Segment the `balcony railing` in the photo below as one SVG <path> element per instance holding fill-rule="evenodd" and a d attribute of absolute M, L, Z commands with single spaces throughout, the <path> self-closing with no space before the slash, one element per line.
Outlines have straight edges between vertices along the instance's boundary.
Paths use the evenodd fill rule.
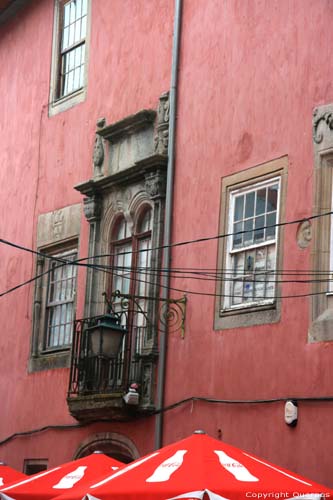
<path fill-rule="evenodd" d="M 91 421 L 101 418 L 126 419 L 133 415 L 133 411 L 151 411 L 154 407 L 154 383 L 158 358 L 157 346 L 159 327 L 167 328 L 168 333 L 179 332 L 184 339 L 186 298 L 162 300 L 145 297 L 137 297 L 114 292 L 109 300 L 105 297 L 108 312 L 112 318 L 116 318 L 118 332 L 124 326 L 124 337 L 117 356 L 112 358 L 106 354 L 104 347 L 104 333 L 100 327 L 104 324 L 102 318 L 110 317 L 107 315 L 77 320 L 74 323 L 70 377 L 67 401 L 70 413 L 73 417 L 83 421 Z M 135 383 L 138 398 L 135 402 L 135 408 L 129 408 L 128 400 L 124 396 L 128 393 L 130 386 Z M 100 349 L 96 349 L 96 345 L 93 341 L 93 333 L 97 331 L 100 336 Z"/>
<path fill-rule="evenodd" d="M 99 317 L 77 320 L 74 323 L 74 328 L 70 377 L 68 396 L 96 394 L 108 394 L 127 390 L 130 384 L 141 380 L 141 356 L 147 329 L 146 327 L 132 326 L 131 333 L 132 338 L 130 343 L 124 338 L 122 347 L 116 358 L 111 358 L 105 355 L 97 355 L 92 352 L 89 329 L 97 323 Z"/>

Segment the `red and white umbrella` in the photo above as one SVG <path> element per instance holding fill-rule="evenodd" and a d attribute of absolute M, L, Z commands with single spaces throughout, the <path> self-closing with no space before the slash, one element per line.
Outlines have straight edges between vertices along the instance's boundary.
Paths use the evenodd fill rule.
<path fill-rule="evenodd" d="M 27 476 L 21 472 L 17 471 L 9 466 L 8 466 L 2 462 L 0 462 L 0 488 L 3 486 L 18 480 L 21 479 L 26 478 Z"/>
<path fill-rule="evenodd" d="M 210 498 L 208 500 L 249 500 L 306 499 L 333 498 L 333 491 L 312 481 L 220 441 L 213 439 L 201 431 L 196 431 L 192 436 L 163 448 L 133 462 L 113 475 L 89 487 L 85 499 L 96 500 L 147 500 L 196 499 Z"/>
<path fill-rule="evenodd" d="M 101 453 L 94 453 L 80 459 L 63 464 L 59 466 L 28 477 L 12 484 L 7 487 L 0 488 L 0 498 L 4 500 L 48 500 L 65 492 L 79 485 L 87 487 L 102 476 L 111 475 L 120 468 L 124 466 L 124 464 Z"/>

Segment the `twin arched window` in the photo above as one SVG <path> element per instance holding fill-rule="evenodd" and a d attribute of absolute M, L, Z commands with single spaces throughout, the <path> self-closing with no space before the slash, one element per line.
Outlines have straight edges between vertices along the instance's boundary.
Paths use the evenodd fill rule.
<path fill-rule="evenodd" d="M 117 219 L 113 228 L 111 247 L 113 276 L 112 281 L 112 291 L 118 290 L 122 293 L 143 297 L 148 295 L 149 281 L 149 272 L 151 256 L 152 226 L 152 208 L 147 205 L 140 212 L 131 229 L 130 225 L 123 215 Z"/>

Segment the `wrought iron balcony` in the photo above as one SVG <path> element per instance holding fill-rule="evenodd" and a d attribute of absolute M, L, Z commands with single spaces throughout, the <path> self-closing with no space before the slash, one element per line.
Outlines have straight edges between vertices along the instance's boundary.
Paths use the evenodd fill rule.
<path fill-rule="evenodd" d="M 164 323 L 173 331 L 178 330 L 184 336 L 184 328 L 186 297 L 178 300 L 171 299 L 160 304 L 145 297 L 133 297 L 116 292 L 111 297 L 110 301 L 106 299 L 108 306 L 108 311 L 112 316 L 99 316 L 74 321 L 74 326 L 69 387 L 67 400 L 70 412 L 76 419 L 86 421 L 104 418 L 123 420 L 130 418 L 139 411 L 149 411 L 154 409 L 154 403 L 153 384 L 158 356 L 157 344 L 158 336 L 158 329 L 157 324 Z M 105 323 L 105 319 L 115 319 L 117 332 L 110 331 L 113 335 L 124 329 L 124 333 L 118 352 L 113 354 L 108 351 L 106 336 L 109 332 L 101 326 L 111 327 Z M 132 405 L 125 402 L 124 397 L 133 383 L 138 389 L 138 404 Z M 93 336 L 98 331 L 98 349 Z"/>

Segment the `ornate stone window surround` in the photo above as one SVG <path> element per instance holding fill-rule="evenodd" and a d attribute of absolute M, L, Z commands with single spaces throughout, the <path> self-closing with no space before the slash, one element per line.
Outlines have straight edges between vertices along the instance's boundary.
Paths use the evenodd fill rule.
<path fill-rule="evenodd" d="M 89 244 L 89 257 L 99 256 L 92 262 L 110 267 L 113 229 L 120 217 L 125 218 L 134 236 L 142 211 L 149 206 L 152 212 L 150 265 L 154 270 L 161 267 L 164 220 L 168 135 L 168 93 L 161 95 L 157 113 L 153 110 L 143 110 L 111 125 L 106 125 L 105 119 L 98 119 L 93 154 L 93 177 L 75 188 L 85 196 L 84 201 L 84 213 L 90 225 Z M 140 364 L 140 380 L 136 380 L 140 386 L 140 408 L 146 410 L 154 407 L 155 370 L 157 359 L 157 340 L 158 332 L 153 328 L 148 328 L 144 336 L 144 342 L 139 354 L 134 352 L 136 363 Z M 110 292 L 111 277 L 109 272 L 103 272 L 95 268 L 87 271 L 85 307 L 84 317 L 88 318 L 104 314 L 107 308 L 103 294 Z M 83 397 L 68 399 L 71 414 L 79 419 L 88 418 L 91 413 L 92 403 Z M 108 398 L 104 398 L 104 407 L 99 409 L 100 414 L 107 412 L 119 415 L 119 402 L 111 393 Z M 149 294 L 153 297 L 159 297 L 160 276 L 157 272 L 149 277 Z M 149 301 L 147 313 L 153 325 L 157 324 L 158 301 Z M 97 400 L 100 396 L 91 397 Z M 123 412 L 126 417 L 126 407 Z"/>
<path fill-rule="evenodd" d="M 308 334 L 309 343 L 328 341 L 333 341 L 333 290 L 332 286 L 333 272 L 333 244 L 332 215 L 327 215 L 313 220 L 312 224 L 313 236 L 313 242 L 311 254 L 312 268 L 320 273 L 320 280 L 312 284 L 312 290 L 314 294 L 311 298 L 310 326 Z M 327 104 L 314 109 L 313 120 L 314 171 L 314 198 L 313 215 L 327 214 L 333 210 L 333 104 Z M 322 277 L 327 276 L 327 281 Z"/>
<path fill-rule="evenodd" d="M 46 312 L 47 298 L 47 294 L 49 285 L 50 265 L 52 261 L 46 257 L 37 256 L 35 274 L 43 276 L 36 280 L 34 294 L 31 351 L 28 367 L 29 372 L 37 371 L 56 368 L 68 367 L 70 359 L 70 345 L 60 345 L 53 348 L 47 348 L 46 343 L 47 316 Z M 81 205 L 79 204 L 44 214 L 39 216 L 37 230 L 37 247 L 39 251 L 48 255 L 58 255 L 66 251 L 78 251 L 81 216 Z M 74 294 L 73 310 L 75 310 L 76 294 Z"/>
<path fill-rule="evenodd" d="M 286 156 L 277 159 L 222 178 L 221 187 L 221 201 L 219 234 L 228 234 L 232 197 L 233 193 L 250 191 L 261 183 L 268 185 L 274 180 L 280 183 L 279 203 L 278 212 L 280 221 L 284 219 L 284 215 L 287 183 L 288 165 L 288 160 Z M 257 325 L 276 322 L 280 321 L 281 300 L 277 298 L 281 293 L 279 283 L 275 286 L 274 299 L 251 304 L 247 306 L 228 308 L 224 307 L 225 298 L 231 287 L 223 280 L 216 285 L 215 319 L 214 324 L 214 329 L 227 329 Z M 228 238 L 221 238 L 219 241 L 217 267 L 222 273 L 227 272 L 231 261 L 228 257 Z M 277 229 L 276 268 L 281 269 L 283 257 L 283 226 Z"/>

